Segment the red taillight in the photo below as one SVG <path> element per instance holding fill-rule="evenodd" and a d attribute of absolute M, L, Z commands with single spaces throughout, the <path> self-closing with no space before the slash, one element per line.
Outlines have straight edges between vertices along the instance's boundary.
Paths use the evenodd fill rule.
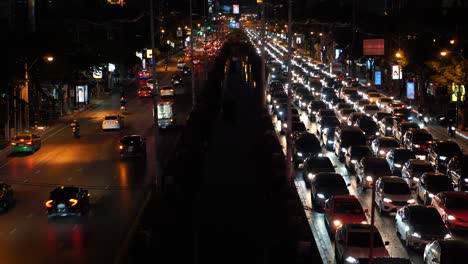
<path fill-rule="evenodd" d="M 25 144 L 30 145 L 33 143 L 30 141 Z"/>
<path fill-rule="evenodd" d="M 11 142 L 11 145 L 14 146 L 17 144 L 15 142 Z"/>
<path fill-rule="evenodd" d="M 71 205 L 71 206 L 75 206 L 78 202 L 78 200 L 76 199 L 69 199 L 69 201 Z"/>
<path fill-rule="evenodd" d="M 123 145 L 119 145 L 119 149 L 123 150 L 121 149 L 123 149 Z"/>
<path fill-rule="evenodd" d="M 53 200 L 48 200 L 45 204 L 45 205 L 47 208 L 51 208 L 52 206 Z"/>

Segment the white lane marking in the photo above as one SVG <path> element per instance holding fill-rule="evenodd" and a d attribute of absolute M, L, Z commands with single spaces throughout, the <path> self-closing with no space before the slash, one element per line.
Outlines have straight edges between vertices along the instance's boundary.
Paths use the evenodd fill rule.
<path fill-rule="evenodd" d="M 3 168 L 9 164 L 12 160 L 13 159 L 8 159 L 6 163 L 2 164 L 2 166 L 0 166 L 0 169 Z"/>
<path fill-rule="evenodd" d="M 23 182 L 25 183 L 29 182 L 29 179 L 24 179 Z"/>
<path fill-rule="evenodd" d="M 12 235 L 16 232 L 16 228 L 14 228 L 8 233 L 11 235 Z"/>
<path fill-rule="evenodd" d="M 45 135 L 44 139 L 42 139 L 43 142 L 47 141 L 49 138 L 60 132 L 69 126 L 64 125 L 64 126 L 58 129 L 53 133 Z"/>

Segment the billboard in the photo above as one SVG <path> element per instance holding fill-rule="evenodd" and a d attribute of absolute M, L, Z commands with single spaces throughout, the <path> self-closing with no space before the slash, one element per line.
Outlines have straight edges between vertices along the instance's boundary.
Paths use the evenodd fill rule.
<path fill-rule="evenodd" d="M 459 98 L 462 103 L 464 101 L 465 93 L 465 89 L 464 85 L 457 85 L 453 83 L 452 84 L 452 92 L 451 101 L 454 102 L 458 102 L 458 100 Z"/>
<path fill-rule="evenodd" d="M 375 85 L 379 85 L 383 84 L 381 82 L 381 71 L 375 71 L 374 82 Z"/>
<path fill-rule="evenodd" d="M 393 65 L 392 68 L 392 78 L 393 80 L 397 80 L 402 79 L 402 71 L 400 67 L 398 66 L 400 65 Z"/>
<path fill-rule="evenodd" d="M 384 55 L 384 39 L 364 39 L 363 42 L 363 55 L 366 56 L 380 56 Z"/>
<path fill-rule="evenodd" d="M 80 103 L 84 103 L 88 101 L 88 86 L 86 85 L 79 85 L 77 86 L 76 87 L 76 93 L 75 91 L 76 97 L 76 102 Z"/>
<path fill-rule="evenodd" d="M 415 98 L 415 83 L 413 82 L 407 82 L 406 89 L 406 95 L 407 99 L 414 100 Z"/>
<path fill-rule="evenodd" d="M 233 14 L 239 14 L 239 4 L 233 4 Z"/>

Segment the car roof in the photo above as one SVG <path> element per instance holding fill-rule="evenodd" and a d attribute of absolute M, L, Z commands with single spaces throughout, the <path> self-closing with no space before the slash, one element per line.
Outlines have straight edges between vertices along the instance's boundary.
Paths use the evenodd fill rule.
<path fill-rule="evenodd" d="M 410 162 L 412 164 L 431 164 L 430 161 L 426 160 L 418 159 L 414 158 L 416 159 L 410 159 L 406 162 Z"/>
<path fill-rule="evenodd" d="M 397 141 L 394 137 L 388 136 L 380 136 L 376 138 L 378 141 Z"/>
<path fill-rule="evenodd" d="M 364 231 L 369 233 L 372 227 L 370 224 L 356 223 L 345 223 L 341 226 L 344 228 L 348 230 L 348 232 L 362 232 Z M 374 225 L 374 230 L 377 231 L 377 229 Z"/>
<path fill-rule="evenodd" d="M 404 179 L 398 176 L 383 176 L 379 178 L 379 180 L 387 182 L 400 182 L 407 183 L 403 180 Z"/>
<path fill-rule="evenodd" d="M 450 248 L 461 248 L 468 249 L 468 242 L 464 240 L 460 239 L 445 239 L 443 240 L 437 240 L 437 243 L 439 243 L 443 249 Z"/>
<path fill-rule="evenodd" d="M 358 198 L 354 195 L 348 194 L 350 195 L 333 195 L 329 198 L 333 198 L 333 200 L 338 201 L 354 201 L 359 202 Z"/>

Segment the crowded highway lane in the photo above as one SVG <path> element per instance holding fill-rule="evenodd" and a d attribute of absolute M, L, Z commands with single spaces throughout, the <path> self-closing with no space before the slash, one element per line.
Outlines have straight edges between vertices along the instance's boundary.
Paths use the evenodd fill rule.
<path fill-rule="evenodd" d="M 42 148 L 32 155 L 21 155 L 10 157 L 0 164 L 0 176 L 2 180 L 10 183 L 13 187 L 17 201 L 14 207 L 3 213 L 0 219 L 0 235 L 3 245 L 0 250 L 0 257 L 3 263 L 108 263 L 114 261 L 140 208 L 145 201 L 149 183 L 153 182 L 156 174 L 155 162 L 154 133 L 151 99 L 128 98 L 127 113 L 124 117 L 125 125 L 123 131 L 101 131 L 101 123 L 105 114 L 118 113 L 118 95 L 115 95 L 97 108 L 83 113 L 79 118 L 81 129 L 80 138 L 73 138 L 68 122 L 59 124 L 42 137 Z M 89 190 L 90 194 L 91 209 L 87 216 L 78 218 L 48 219 L 44 204 L 53 188 L 62 185 L 77 185 Z M 120 161 L 118 151 L 118 141 L 120 137 L 129 134 L 140 134 L 147 138 L 147 163 L 136 160 Z M 163 153 L 171 146 L 176 137 L 174 133 L 161 133 L 159 141 L 166 142 L 158 149 Z M 176 92 L 183 91 L 179 101 L 186 103 L 189 96 L 185 91 L 187 85 L 182 85 Z M 180 106 L 179 110 L 180 120 L 185 120 L 190 106 Z"/>

